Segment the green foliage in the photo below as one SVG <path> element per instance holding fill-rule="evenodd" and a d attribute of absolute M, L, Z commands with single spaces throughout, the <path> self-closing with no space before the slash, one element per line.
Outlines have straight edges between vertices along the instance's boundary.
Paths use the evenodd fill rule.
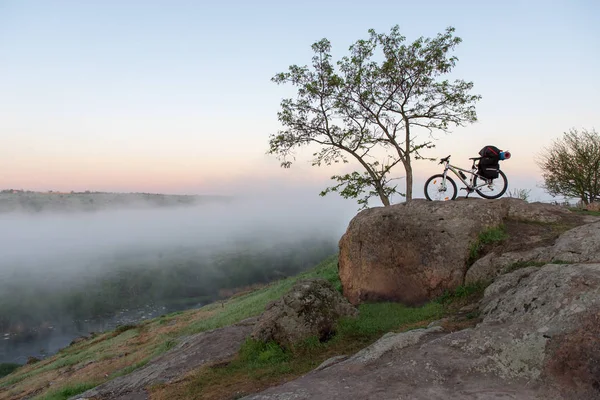
<path fill-rule="evenodd" d="M 247 339 L 241 348 L 239 353 L 241 361 L 255 367 L 258 366 L 262 366 L 268 364 L 276 364 L 285 362 L 289 360 L 290 354 L 276 343 L 272 342 L 265 343 L 251 339 Z"/>
<path fill-rule="evenodd" d="M 572 128 L 569 132 L 565 132 L 562 138 L 554 141 L 552 145 L 540 154 L 537 161 L 538 165 L 543 170 L 544 187 L 552 196 L 561 195 L 566 197 L 579 198 L 586 205 L 595 201 L 600 201 L 600 134 L 593 129 L 589 131 L 585 129 L 581 131 Z"/>
<path fill-rule="evenodd" d="M 339 192 L 344 198 L 357 198 L 362 207 L 367 207 L 369 198 L 377 195 L 384 205 L 390 205 L 390 195 L 401 194 L 391 182 L 396 179 L 390 176 L 393 168 L 401 163 L 406 173 L 406 199 L 412 199 L 412 160 L 424 159 L 420 151 L 434 147 L 431 140 L 418 140 L 415 129 L 448 132 L 452 126 L 462 126 L 476 121 L 475 104 L 481 96 L 469 94 L 474 84 L 461 80 L 450 81 L 441 78 L 452 71 L 458 59 L 450 54 L 461 41 L 450 27 L 433 38 L 420 38 L 409 44 L 397 25 L 389 33 L 380 34 L 371 29 L 367 38 L 356 41 L 349 49 L 349 54 L 336 62 L 332 61 L 331 44 L 326 38 L 311 45 L 314 53 L 311 66 L 291 65 L 287 72 L 276 74 L 272 80 L 279 84 L 291 84 L 297 88 L 297 99 L 283 99 L 278 118 L 284 129 L 270 136 L 268 153 L 276 155 L 282 162 L 281 166 L 289 169 L 296 149 L 313 144 L 320 147 L 313 155 L 312 165 L 317 166 L 352 162 L 361 170 L 331 177 L 337 184 L 320 193 Z"/>
<path fill-rule="evenodd" d="M 89 382 L 83 382 L 65 386 L 57 390 L 51 391 L 44 395 L 35 399 L 39 400 L 65 400 L 73 396 L 80 394 L 97 386 L 99 383 Z"/>
<path fill-rule="evenodd" d="M 22 366 L 20 364 L 12 363 L 0 363 L 0 378 L 4 377 L 4 376 L 8 375 L 17 369 Z"/>
<path fill-rule="evenodd" d="M 448 305 L 456 301 L 464 300 L 469 298 L 475 295 L 481 295 L 484 291 L 487 286 L 489 286 L 489 282 L 479 282 L 466 285 L 462 285 L 451 291 L 446 290 L 443 295 L 435 300 L 436 303 L 444 305 Z"/>
<path fill-rule="evenodd" d="M 138 325 L 134 324 L 127 324 L 123 325 L 120 325 L 116 327 L 115 332 L 116 334 L 120 334 L 129 330 L 138 328 Z"/>
<path fill-rule="evenodd" d="M 508 238 L 508 235 L 503 225 L 498 226 L 489 228 L 479 233 L 478 237 L 475 242 L 472 243 L 469 252 L 468 265 L 470 265 L 476 261 L 479 257 L 481 252 L 485 246 L 491 244 L 501 242 Z"/>

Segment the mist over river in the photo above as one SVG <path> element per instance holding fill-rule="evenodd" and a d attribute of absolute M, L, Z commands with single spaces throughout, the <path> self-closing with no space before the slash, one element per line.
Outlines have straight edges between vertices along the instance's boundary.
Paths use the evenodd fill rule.
<path fill-rule="evenodd" d="M 146 207 L 86 212 L 13 212 L 0 214 L 0 353 L 0 362 L 26 362 L 28 356 L 43 357 L 54 353 L 77 337 L 113 329 L 119 325 L 130 324 L 176 311 L 195 307 L 229 296 L 235 289 L 280 279 L 308 269 L 337 251 L 337 243 L 356 207 L 334 201 L 296 196 L 284 199 L 231 201 L 182 207 Z"/>

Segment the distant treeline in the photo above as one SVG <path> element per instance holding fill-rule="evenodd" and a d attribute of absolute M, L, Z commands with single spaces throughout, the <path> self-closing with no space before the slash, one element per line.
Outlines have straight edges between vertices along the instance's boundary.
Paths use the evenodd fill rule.
<path fill-rule="evenodd" d="M 143 193 L 118 193 L 96 192 L 60 192 L 56 191 L 38 192 L 9 189 L 0 190 L 0 212 L 26 212 L 59 211 L 65 212 L 90 211 L 144 206 L 149 207 L 167 207 L 197 205 L 211 203 L 226 203 L 231 201 L 232 197 L 213 195 L 174 195 Z"/>
<path fill-rule="evenodd" d="M 190 249 L 137 257 L 131 255 L 116 259 L 104 269 L 105 273 L 86 279 L 80 278 L 78 284 L 65 280 L 63 284 L 41 282 L 34 277 L 27 280 L 15 280 L 0 282 L 0 331 L 21 331 L 69 319 L 87 319 L 110 316 L 124 308 L 134 308 L 150 304 L 163 305 L 174 303 L 185 303 L 194 304 L 216 300 L 225 289 L 239 288 L 254 284 L 267 282 L 295 274 L 310 267 L 336 251 L 336 244 L 333 240 L 305 239 L 294 243 L 278 244 L 270 247 L 260 246 L 236 246 L 235 250 L 221 251 L 209 256 L 200 254 Z"/>

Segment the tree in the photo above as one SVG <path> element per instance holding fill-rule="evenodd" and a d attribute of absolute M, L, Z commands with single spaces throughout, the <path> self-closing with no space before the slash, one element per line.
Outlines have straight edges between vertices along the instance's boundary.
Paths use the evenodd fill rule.
<path fill-rule="evenodd" d="M 424 158 L 420 151 L 434 147 L 432 132 L 437 131 L 448 132 L 451 126 L 463 126 L 476 121 L 475 103 L 482 97 L 469 94 L 474 84 L 460 80 L 451 81 L 439 79 L 442 75 L 450 73 L 458 58 L 448 55 L 461 41 L 451 28 L 433 38 L 420 38 L 408 45 L 396 26 L 387 34 L 379 34 L 370 29 L 368 39 L 356 41 L 349 49 L 349 55 L 342 58 L 334 65 L 331 60 L 331 45 L 327 38 L 313 44 L 312 67 L 292 65 L 287 72 L 278 74 L 271 80 L 279 84 L 289 83 L 298 88 L 296 99 L 283 99 L 278 118 L 284 129 L 270 136 L 270 149 L 268 153 L 278 155 L 284 168 L 289 168 L 296 148 L 317 144 L 319 150 L 313 154 L 312 165 L 355 162 L 362 170 L 331 177 L 337 184 L 324 190 L 321 195 L 336 191 L 346 198 L 365 196 L 357 201 L 365 207 L 372 196 L 378 196 L 385 206 L 390 205 L 390 196 L 395 193 L 405 195 L 407 202 L 412 199 L 413 174 L 412 160 Z M 407 176 L 405 193 L 397 192 L 397 186 L 391 186 L 390 171 L 401 163 Z"/>
<path fill-rule="evenodd" d="M 589 131 L 585 129 L 581 130 L 572 129 L 568 132 L 564 132 L 563 137 L 554 141 L 552 145 L 544 150 L 537 160 L 537 164 L 543 171 L 544 187 L 552 196 L 561 195 L 568 197 L 579 198 L 586 205 L 595 201 L 600 201 L 600 135 L 593 129 Z"/>

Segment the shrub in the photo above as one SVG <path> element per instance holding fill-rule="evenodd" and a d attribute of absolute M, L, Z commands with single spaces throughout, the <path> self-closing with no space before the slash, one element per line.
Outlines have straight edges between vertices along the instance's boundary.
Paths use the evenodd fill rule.
<path fill-rule="evenodd" d="M 21 366 L 20 364 L 12 363 L 0 363 L 0 378 L 10 374 Z"/>

